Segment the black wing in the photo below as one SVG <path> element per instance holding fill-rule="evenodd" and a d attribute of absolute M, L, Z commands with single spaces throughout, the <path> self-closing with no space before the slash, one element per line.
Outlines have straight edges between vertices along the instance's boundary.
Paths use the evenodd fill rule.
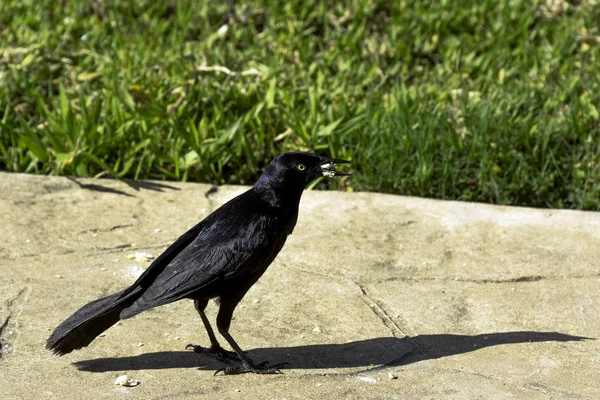
<path fill-rule="evenodd" d="M 130 287 L 125 290 L 121 296 L 121 299 L 133 292 L 137 292 L 144 287 L 146 287 L 163 271 L 166 266 L 186 248 L 190 245 L 202 230 L 205 220 L 203 220 L 181 236 L 173 243 L 158 257 L 150 265 L 138 278 Z"/>
<path fill-rule="evenodd" d="M 149 287 L 171 262 L 201 235 L 211 231 L 215 229 L 215 225 L 219 224 L 219 219 L 225 217 L 239 208 L 235 205 L 243 200 L 244 198 L 249 197 L 249 190 L 226 203 L 186 232 L 173 243 L 158 257 L 149 266 L 128 289 L 124 291 L 121 297 L 123 297 L 134 291 L 138 291 L 140 287 L 145 288 Z"/>
<path fill-rule="evenodd" d="M 262 258 L 270 253 L 269 248 L 280 239 L 276 237 L 277 233 L 285 242 L 286 234 L 277 229 L 277 218 L 273 218 L 263 213 L 249 212 L 249 210 L 232 210 L 232 212 L 221 215 L 212 222 L 201 228 L 196 236 L 191 239 L 183 237 L 179 240 L 186 245 L 173 257 L 166 257 L 158 273 L 151 271 L 144 280 L 142 275 L 138 281 L 146 288 L 137 300 L 120 314 L 122 318 L 128 318 L 147 309 L 166 304 L 186 297 L 192 293 L 199 291 L 219 279 L 224 280 L 232 279 L 245 272 L 249 272 L 254 268 L 260 267 Z"/>

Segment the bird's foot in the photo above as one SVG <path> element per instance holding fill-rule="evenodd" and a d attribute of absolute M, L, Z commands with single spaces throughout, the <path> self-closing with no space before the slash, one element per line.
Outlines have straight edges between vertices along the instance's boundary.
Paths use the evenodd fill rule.
<path fill-rule="evenodd" d="M 188 344 L 185 348 L 186 350 L 191 348 L 195 353 L 200 353 L 213 355 L 217 360 L 228 363 L 232 361 L 240 361 L 239 357 L 235 352 L 226 350 L 219 346 L 204 347 L 198 345 Z"/>
<path fill-rule="evenodd" d="M 234 367 L 233 366 L 222 368 L 216 371 L 214 375 L 216 375 L 220 372 L 223 372 L 224 375 L 235 375 L 248 373 L 263 374 L 284 374 L 279 370 L 290 363 L 285 362 L 270 366 L 268 360 L 260 363 L 255 365 L 255 364 L 243 362 L 242 365 Z"/>

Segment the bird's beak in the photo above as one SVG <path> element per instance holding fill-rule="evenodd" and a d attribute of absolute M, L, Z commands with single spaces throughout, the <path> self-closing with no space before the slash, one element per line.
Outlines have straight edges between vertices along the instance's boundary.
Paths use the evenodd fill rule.
<path fill-rule="evenodd" d="M 350 163 L 350 161 L 343 160 L 339 159 L 322 157 L 321 170 L 323 176 L 333 177 L 336 176 L 349 176 L 350 174 L 348 173 L 337 171 L 337 165 Z"/>

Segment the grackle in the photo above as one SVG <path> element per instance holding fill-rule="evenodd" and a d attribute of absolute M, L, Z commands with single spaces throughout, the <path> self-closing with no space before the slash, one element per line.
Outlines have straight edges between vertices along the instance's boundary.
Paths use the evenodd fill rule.
<path fill-rule="evenodd" d="M 310 182 L 321 176 L 349 175 L 336 170 L 337 165 L 348 161 L 301 152 L 283 153 L 273 160 L 251 189 L 229 201 L 184 234 L 165 250 L 131 286 L 119 292 L 94 301 L 82 307 L 58 326 L 48 340 L 45 346 L 56 354 L 62 355 L 89 345 L 97 336 L 120 320 L 129 318 L 149 309 L 186 298 L 192 299 L 208 334 L 211 344 L 209 348 L 188 344 L 196 352 L 207 352 L 224 361 L 236 360 L 242 363 L 238 366 L 231 366 L 217 370 L 227 375 L 251 372 L 263 374 L 280 373 L 281 364 L 270 366 L 267 361 L 256 364 L 241 349 L 229 332 L 234 309 L 249 289 L 260 277 L 278 254 L 297 222 L 299 203 L 303 191 Z M 227 351 L 221 347 L 204 311 L 209 299 L 216 299 L 219 305 L 216 323 L 219 332 L 235 352 Z"/>

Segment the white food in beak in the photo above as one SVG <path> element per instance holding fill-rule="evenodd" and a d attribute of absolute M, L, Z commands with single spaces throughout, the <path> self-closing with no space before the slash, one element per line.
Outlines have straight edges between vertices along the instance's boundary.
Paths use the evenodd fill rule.
<path fill-rule="evenodd" d="M 336 165 L 332 163 L 329 163 L 321 165 L 321 168 L 323 176 L 334 177 L 335 175 L 335 171 Z"/>

